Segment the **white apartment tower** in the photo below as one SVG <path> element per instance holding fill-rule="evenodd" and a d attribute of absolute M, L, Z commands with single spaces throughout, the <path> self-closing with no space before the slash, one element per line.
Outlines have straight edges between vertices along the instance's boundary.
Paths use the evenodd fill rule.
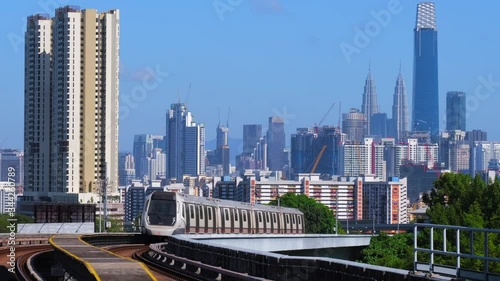
<path fill-rule="evenodd" d="M 51 197 L 53 201 L 72 201 L 76 198 L 81 199 L 96 191 L 96 181 L 107 178 L 115 192 L 118 181 L 118 137 L 119 63 L 119 11 L 115 10 L 99 13 L 93 9 L 82 10 L 75 6 L 66 6 L 56 10 L 54 18 L 43 15 L 35 15 L 28 17 L 25 41 L 25 195 L 35 200 L 40 197 Z"/>

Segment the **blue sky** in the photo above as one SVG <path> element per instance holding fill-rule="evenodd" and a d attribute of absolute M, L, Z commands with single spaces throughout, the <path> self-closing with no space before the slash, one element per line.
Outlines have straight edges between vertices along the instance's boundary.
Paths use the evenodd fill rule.
<path fill-rule="evenodd" d="M 2 55 L 0 73 L 0 148 L 23 148 L 24 67 L 23 40 L 26 17 L 31 14 L 53 12 L 55 3 L 62 5 L 78 5 L 82 8 L 95 8 L 99 10 L 120 9 L 121 23 L 121 79 L 120 95 L 123 117 L 120 122 L 120 151 L 132 150 L 133 134 L 143 133 L 164 134 L 166 109 L 179 99 L 185 102 L 188 85 L 192 83 L 188 106 L 198 122 L 206 123 L 207 141 L 213 140 L 218 119 L 217 112 L 220 107 L 222 122 L 226 123 L 227 107 L 231 107 L 229 125 L 231 138 L 242 139 L 242 124 L 260 123 L 266 129 L 268 116 L 283 115 L 286 121 L 287 141 L 296 128 L 312 126 L 321 119 L 333 102 L 337 104 L 324 121 L 324 125 L 336 125 L 338 121 L 338 104 L 342 100 L 342 111 L 361 106 L 361 99 L 369 61 L 376 84 L 380 109 L 390 115 L 395 82 L 401 62 L 410 104 L 412 92 L 412 78 L 413 32 L 417 1 L 404 0 L 350 1 L 256 0 L 160 1 L 150 4 L 128 1 L 93 1 L 42 0 L 27 2 L 12 2 L 7 9 L 0 10 L 1 26 L 0 51 Z M 496 115 L 499 103 L 500 85 L 500 26 L 497 21 L 500 2 L 491 0 L 474 5 L 469 1 L 441 1 L 436 2 L 439 48 L 439 70 L 440 112 L 444 113 L 446 92 L 453 90 L 465 91 L 469 97 L 467 128 L 488 130 L 489 139 L 500 140 L 500 132 Z M 124 99 L 130 98 L 148 72 L 155 69 L 163 73 L 157 87 L 150 88 L 140 101 L 124 103 Z M 390 19 L 377 26 L 363 45 L 355 44 L 356 29 L 364 30 L 372 26 L 376 14 L 383 10 L 390 11 Z M 343 43 L 358 47 L 357 52 L 346 58 L 340 47 Z M 489 79 L 494 83 L 484 86 Z"/>

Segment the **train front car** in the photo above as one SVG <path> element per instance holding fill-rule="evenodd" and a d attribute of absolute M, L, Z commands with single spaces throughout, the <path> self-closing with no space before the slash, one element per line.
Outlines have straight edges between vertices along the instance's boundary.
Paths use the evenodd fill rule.
<path fill-rule="evenodd" d="M 156 191 L 148 196 L 145 201 L 141 222 L 141 231 L 143 234 L 157 236 L 167 236 L 180 233 L 184 233 L 185 229 L 185 224 L 180 215 L 181 205 L 175 192 L 160 192 Z"/>

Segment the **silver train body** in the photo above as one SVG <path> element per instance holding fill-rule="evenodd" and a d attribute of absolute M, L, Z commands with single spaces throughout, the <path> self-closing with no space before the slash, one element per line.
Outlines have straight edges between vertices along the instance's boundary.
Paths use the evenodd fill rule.
<path fill-rule="evenodd" d="M 179 193 L 156 191 L 146 197 L 140 224 L 142 234 L 157 236 L 168 236 L 178 234 L 203 233 L 246 233 L 250 234 L 267 233 L 283 234 L 288 233 L 304 233 L 304 218 L 303 213 L 296 209 L 262 205 L 253 205 L 248 203 L 193 196 Z"/>

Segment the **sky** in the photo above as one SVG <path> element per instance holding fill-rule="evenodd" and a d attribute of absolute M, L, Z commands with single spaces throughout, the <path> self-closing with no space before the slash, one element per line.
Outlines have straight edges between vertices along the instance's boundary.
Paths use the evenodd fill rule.
<path fill-rule="evenodd" d="M 411 111 L 413 54 L 413 30 L 415 23 L 417 0 L 354 0 L 348 1 L 256 0 L 162 1 L 149 2 L 127 1 L 97 1 L 41 0 L 36 1 L 12 1 L 8 9 L 0 9 L 0 50 L 1 58 L 0 77 L 0 148 L 23 148 L 24 96 L 24 34 L 27 16 L 38 13 L 54 14 L 55 7 L 72 5 L 104 11 L 112 9 L 120 9 L 120 151 L 131 151 L 134 134 L 165 134 L 165 113 L 172 103 L 185 102 L 197 121 L 205 124 L 207 142 L 214 141 L 218 122 L 229 125 L 231 139 L 242 139 L 243 124 L 262 124 L 266 129 L 269 116 L 284 117 L 288 144 L 291 135 L 298 127 L 310 127 L 321 120 L 335 101 L 335 105 L 321 125 L 338 125 L 340 102 L 342 112 L 361 107 L 363 88 L 370 63 L 381 112 L 391 113 L 393 92 L 400 65 L 405 81 Z M 467 95 L 467 129 L 486 129 L 489 140 L 500 140 L 497 112 L 500 102 L 500 26 L 497 21 L 500 2 L 491 0 L 474 5 L 469 1 L 451 1 L 437 0 L 436 17 L 438 32 L 440 117 L 445 111 L 446 91 L 465 91 Z M 144 84 L 144 79 L 155 77 L 151 84 Z M 442 116 L 441 130 L 445 124 Z"/>

